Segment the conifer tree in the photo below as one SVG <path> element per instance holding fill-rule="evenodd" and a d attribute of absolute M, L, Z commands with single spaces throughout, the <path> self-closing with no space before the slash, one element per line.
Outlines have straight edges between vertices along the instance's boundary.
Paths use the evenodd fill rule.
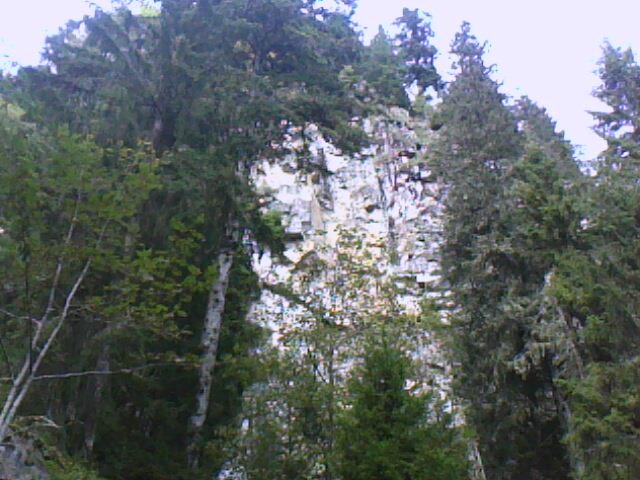
<path fill-rule="evenodd" d="M 450 480 L 469 478 L 465 444 L 459 436 L 460 432 L 452 426 L 453 417 L 441 407 L 437 407 L 431 392 L 419 394 L 410 392 L 407 388 L 411 373 L 411 361 L 403 352 L 389 344 L 382 331 L 382 340 L 371 343 L 367 349 L 362 366 L 356 369 L 352 376 L 349 386 L 348 400 L 351 406 L 342 413 L 338 435 L 337 452 L 340 477 L 345 480 L 398 480 L 402 479 L 425 480 Z"/>
<path fill-rule="evenodd" d="M 381 26 L 369 46 L 365 48 L 360 62 L 357 66 L 355 73 L 366 82 L 365 86 L 376 104 L 409 108 L 409 103 L 403 81 L 406 71 L 402 56 L 395 52 L 393 43 Z"/>
<path fill-rule="evenodd" d="M 432 160 L 433 165 L 447 183 L 444 240 L 441 251 L 444 278 L 457 308 L 453 313 L 454 358 L 458 366 L 457 391 L 467 403 L 466 417 L 478 435 L 480 452 L 488 478 L 568 478 L 567 454 L 562 445 L 561 413 L 551 399 L 554 386 L 549 353 L 540 353 L 544 339 L 535 332 L 540 305 L 539 292 L 544 284 L 549 257 L 537 258 L 528 249 L 541 238 L 533 237 L 527 245 L 521 235 L 540 234 L 540 229 L 561 227 L 562 218 L 551 218 L 553 226 L 540 225 L 546 206 L 538 203 L 526 204 L 538 197 L 522 197 L 529 188 L 541 189 L 535 194 L 548 196 L 552 184 L 562 192 L 562 180 L 542 175 L 536 164 L 542 162 L 545 172 L 556 172 L 555 159 L 524 150 L 527 141 L 543 145 L 538 139 L 545 119 L 532 116 L 522 120 L 527 133 L 519 131 L 516 114 L 507 105 L 483 60 L 484 46 L 471 34 L 469 25 L 465 23 L 452 44 L 457 76 L 446 92 L 437 115 L 442 124 Z M 524 226 L 523 207 L 534 209 L 533 225 Z M 527 369 L 520 369 L 520 359 L 526 359 Z"/>
<path fill-rule="evenodd" d="M 430 86 L 438 92 L 442 86 L 441 78 L 437 71 L 434 63 L 437 52 L 437 48 L 430 43 L 434 34 L 431 28 L 430 15 L 425 12 L 403 8 L 403 15 L 396 20 L 395 24 L 401 28 L 396 38 L 400 53 L 406 64 L 405 86 L 409 87 L 415 84 L 418 88 L 420 93 L 424 93 Z"/>
<path fill-rule="evenodd" d="M 216 427 L 232 420 L 245 382 L 230 378 L 226 385 L 217 384 L 216 375 L 225 379 L 225 368 L 232 368 L 232 360 L 218 366 L 218 358 L 232 351 L 240 362 L 260 337 L 243 319 L 257 288 L 255 276 L 248 273 L 247 256 L 240 241 L 244 234 L 266 244 L 274 240 L 273 230 L 263 219 L 246 176 L 251 161 L 276 154 L 272 146 L 280 140 L 290 125 L 320 124 L 327 136 L 349 149 L 360 145 L 358 129 L 350 126 L 352 103 L 337 77 L 345 65 L 354 63 L 362 47 L 346 13 L 334 12 L 312 1 L 252 2 L 237 0 L 189 2 L 170 0 L 159 2 L 157 11 L 137 16 L 124 7 L 112 12 L 97 11 L 95 15 L 74 23 L 48 40 L 45 56 L 49 66 L 23 69 L 14 81 L 13 98 L 22 105 L 29 120 L 56 127 L 63 125 L 76 133 L 92 135 L 101 146 L 118 151 L 148 142 L 160 160 L 158 171 L 161 187 L 156 189 L 132 221 L 140 233 L 139 243 L 149 250 L 166 252 L 175 247 L 171 239 L 180 234 L 201 239 L 184 259 L 185 281 L 192 281 L 192 272 L 199 272 L 194 293 L 183 307 L 179 327 L 182 336 L 179 349 L 190 354 L 200 354 L 200 372 L 197 377 L 172 375 L 138 386 L 134 414 L 127 415 L 115 405 L 130 402 L 126 397 L 113 397 L 115 415 L 97 438 L 96 451 L 104 452 L 103 460 L 116 470 L 130 468 L 135 459 L 110 450 L 104 442 L 126 424 L 144 418 L 143 411 L 162 422 L 162 409 L 156 406 L 170 404 L 177 390 L 194 392 L 190 399 L 184 395 L 178 403 L 184 428 L 171 427 L 180 444 L 189 438 L 189 463 L 196 468 L 203 447 L 216 436 Z M 172 443 L 149 444 L 149 454 Z M 224 412 L 208 417 L 217 401 Z M 133 442 L 133 429 L 118 432 Z M 150 388 L 159 398 L 148 402 Z M 201 281 L 209 284 L 208 293 L 203 293 Z"/>
<path fill-rule="evenodd" d="M 640 329 L 637 322 L 638 303 L 636 294 L 638 266 L 636 261 L 639 242 L 638 203 L 640 199 L 637 177 L 638 172 L 640 111 L 638 105 L 640 86 L 640 70 L 630 50 L 624 51 L 605 44 L 600 70 L 602 84 L 596 91 L 596 96 L 608 105 L 611 111 L 594 113 L 598 131 L 608 143 L 600 159 L 594 184 L 589 191 L 580 233 L 581 248 L 569 252 L 561 258 L 552 283 L 552 290 L 574 340 L 573 355 L 567 357 L 562 376 L 569 412 L 567 439 L 575 458 L 575 474 L 577 478 L 593 480 L 636 478 L 640 473 L 640 459 L 637 446 L 640 439 L 639 420 L 640 380 L 638 376 L 638 350 L 640 343 Z"/>

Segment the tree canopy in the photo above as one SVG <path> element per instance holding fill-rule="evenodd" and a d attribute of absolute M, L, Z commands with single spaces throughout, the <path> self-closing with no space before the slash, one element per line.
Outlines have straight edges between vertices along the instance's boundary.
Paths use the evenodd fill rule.
<path fill-rule="evenodd" d="M 593 93 L 607 108 L 593 113 L 595 129 L 608 148 L 585 168 L 546 110 L 527 97 L 513 99 L 504 94 L 485 58 L 486 47 L 465 21 L 451 43 L 453 77 L 447 82 L 438 70 L 430 14 L 405 8 L 390 34 L 383 29 L 366 45 L 353 20 L 355 1 L 298 0 L 160 0 L 133 11 L 123 2 L 68 24 L 46 40 L 42 64 L 0 77 L 0 444 L 0 470 L 10 461 L 47 470 L 51 478 L 153 480 L 198 478 L 364 480 L 527 479 L 635 480 L 640 477 L 639 263 L 640 68 L 632 52 L 605 43 L 598 68 L 601 84 Z M 256 304 L 272 308 L 266 322 L 251 321 Z M 270 168 L 279 176 L 274 185 L 258 185 L 257 178 Z M 360 210 L 358 195 L 373 199 Z M 398 235 L 410 249 L 399 252 Z M 334 164 L 353 166 L 347 175 Z M 313 249 L 302 256 L 295 244 Z M 434 351 L 446 360 L 432 362 Z"/>

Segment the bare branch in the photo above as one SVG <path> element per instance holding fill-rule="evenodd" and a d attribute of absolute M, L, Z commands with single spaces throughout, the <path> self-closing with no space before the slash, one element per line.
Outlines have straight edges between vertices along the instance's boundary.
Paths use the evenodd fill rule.
<path fill-rule="evenodd" d="M 5 401 L 0 417 L 0 437 L 3 437 L 6 432 L 5 421 L 15 400 L 19 390 L 25 381 L 29 372 L 33 373 L 31 360 L 27 357 L 17 376 L 11 374 L 14 378 L 12 387 Z M 45 311 L 37 327 L 35 334 L 32 339 L 31 348 L 36 348 L 41 335 L 48 318 L 53 309 L 56 293 L 60 279 L 63 266 L 62 254 L 57 258 L 56 268 Z M 80 200 L 80 195 L 78 194 L 74 207 L 74 211 L 64 243 L 65 248 L 70 244 L 77 223 Z"/>
<path fill-rule="evenodd" d="M 1 313 L 9 317 L 17 319 L 21 319 L 28 318 L 25 316 L 20 316 L 1 308 L 0 309 L 0 313 Z"/>
<path fill-rule="evenodd" d="M 73 301 L 89 270 L 93 259 L 88 258 L 66 298 L 64 306 L 58 318 L 58 322 L 49 334 L 34 363 L 28 355 L 20 372 L 13 382 L 0 414 L 0 442 L 6 437 L 9 426 L 15 417 L 17 410 L 21 404 L 30 388 L 36 373 L 66 321 Z M 59 257 L 53 284 L 50 294 L 48 306 L 38 326 L 32 344 L 35 348 L 46 323 L 48 316 L 52 309 L 62 267 L 62 259 Z M 80 199 L 78 195 L 71 224 L 64 245 L 70 244 L 75 227 Z M 96 243 L 96 247 L 100 245 L 110 222 L 106 219 Z"/>
<path fill-rule="evenodd" d="M 5 402 L 2 413 L 0 415 L 0 442 L 6 435 L 8 427 L 13 420 L 19 407 L 28 391 L 33 380 L 36 372 L 41 364 L 66 321 L 70 308 L 75 296 L 88 272 L 91 264 L 91 259 L 89 259 L 78 276 L 66 299 L 64 307 L 57 324 L 52 331 L 32 366 L 29 357 L 25 361 L 22 370 L 16 379 Z"/>
<path fill-rule="evenodd" d="M 48 380 L 65 379 L 75 378 L 89 376 L 107 375 L 130 374 L 149 369 L 158 367 L 181 366 L 191 366 L 195 367 L 196 365 L 191 363 L 169 362 L 162 363 L 156 363 L 115 370 L 95 370 L 79 372 L 74 372 L 59 374 L 40 375 L 33 378 L 34 381 Z"/>
<path fill-rule="evenodd" d="M 32 340 L 32 348 L 36 348 L 45 324 L 50 314 L 53 310 L 53 306 L 55 301 L 56 292 L 60 279 L 63 266 L 62 255 L 57 258 L 56 268 L 52 285 L 49 294 L 47 305 L 44 313 L 41 319 L 35 334 Z M 64 247 L 66 247 L 70 244 L 78 219 L 78 214 L 80 202 L 80 194 L 77 195 L 73 214 L 64 243 Z"/>

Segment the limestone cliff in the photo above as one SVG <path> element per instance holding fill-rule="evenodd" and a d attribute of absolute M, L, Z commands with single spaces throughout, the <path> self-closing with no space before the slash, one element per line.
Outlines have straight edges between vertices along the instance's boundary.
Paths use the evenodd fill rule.
<path fill-rule="evenodd" d="M 399 307 L 407 313 L 417 313 L 424 297 L 437 295 L 432 288 L 437 279 L 441 205 L 439 200 L 442 187 L 428 169 L 425 158 L 428 154 L 429 130 L 400 109 L 392 109 L 386 115 L 362 121 L 371 146 L 353 155 L 346 155 L 324 138 L 314 125 L 291 129 L 282 147 L 283 154 L 276 160 L 265 160 L 254 165 L 251 176 L 264 208 L 280 212 L 286 229 L 286 248 L 283 258 L 275 258 L 270 252 L 256 251 L 253 257 L 255 270 L 266 288 L 251 314 L 253 320 L 269 326 L 274 333 L 273 341 L 308 314 L 303 306 L 315 304 L 335 313 L 337 308 L 357 315 L 375 310 L 377 299 L 372 282 L 364 282 L 354 289 L 344 285 L 347 269 L 366 262 L 378 276 L 394 283 L 399 294 Z M 437 346 L 425 332 L 419 357 L 426 363 L 444 370 Z M 310 280 L 308 270 L 300 267 L 314 257 L 323 261 L 323 271 Z M 294 291 L 300 301 L 293 302 L 272 286 L 284 286 Z M 352 239 L 347 261 L 342 257 L 345 235 Z"/>

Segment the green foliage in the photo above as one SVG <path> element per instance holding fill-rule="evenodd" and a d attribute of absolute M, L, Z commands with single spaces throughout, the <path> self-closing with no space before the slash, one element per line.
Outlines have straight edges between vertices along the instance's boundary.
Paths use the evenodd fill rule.
<path fill-rule="evenodd" d="M 434 34 L 431 27 L 429 14 L 415 10 L 404 8 L 402 16 L 397 19 L 395 23 L 401 29 L 396 38 L 400 53 L 406 66 L 405 85 L 409 87 L 415 84 L 422 94 L 430 87 L 438 91 L 442 88 L 442 82 L 434 63 L 438 51 L 430 42 Z"/>
<path fill-rule="evenodd" d="M 137 399 L 130 388 L 150 381 L 155 368 L 143 369 L 149 364 L 160 364 L 181 371 L 181 361 L 171 343 L 183 335 L 181 322 L 190 299 L 198 289 L 198 272 L 185 264 L 185 259 L 144 249 L 139 242 L 139 232 L 135 220 L 150 191 L 158 187 L 156 162 L 148 150 L 121 149 L 117 152 L 102 149 L 89 140 L 63 130 L 50 136 L 30 126 L 15 125 L 2 131 L 3 149 L 0 156 L 3 239 L 12 255 L 2 256 L 8 273 L 3 279 L 3 313 L 2 338 L 11 342 L 3 369 L 30 357 L 25 347 L 33 331 L 22 319 L 36 317 L 42 322 L 57 321 L 66 298 L 84 265 L 91 265 L 71 307 L 69 320 L 61 331 L 38 373 L 51 374 L 97 370 L 117 371 L 142 367 L 139 375 L 114 377 L 113 382 L 82 377 L 52 384 L 35 382 L 21 410 L 22 414 L 47 412 L 51 419 L 64 428 L 69 452 L 93 454 L 91 438 L 101 440 L 109 435 L 100 426 L 128 413 L 135 419 L 137 413 L 127 409 L 118 410 L 111 402 L 122 395 L 127 399 L 120 404 L 134 406 Z M 185 255 L 194 245 L 182 229 L 171 240 L 175 255 Z M 114 442 L 125 446 L 135 421 L 119 426 L 122 434 Z M 80 475 L 81 467 L 62 466 L 64 475 Z M 68 413 L 71 405 L 83 418 L 83 428 Z M 44 344 L 41 339 L 33 349 L 37 354 Z M 45 325 L 48 333 L 54 323 Z M 160 421 L 157 425 L 171 425 Z"/>
<path fill-rule="evenodd" d="M 477 434 L 484 467 L 488 478 L 567 478 L 569 474 L 568 455 L 562 443 L 563 421 L 554 380 L 553 355 L 543 321 L 546 312 L 545 279 L 558 254 L 576 242 L 580 213 L 569 185 L 580 177 L 568 149 L 543 111 L 525 100 L 515 109 L 508 107 L 483 60 L 484 46 L 471 34 L 468 24 L 463 24 L 452 45 L 458 75 L 446 92 L 438 113 L 442 124 L 431 163 L 448 184 L 442 262 L 444 277 L 452 292 L 452 298 L 459 309 L 453 317 L 452 330 L 454 357 L 460 366 L 455 386 L 457 392 L 467 403 L 466 417 Z"/>
<path fill-rule="evenodd" d="M 453 46 L 459 74 L 447 92 L 438 113 L 442 125 L 433 162 L 449 185 L 443 254 L 444 273 L 459 309 L 452 325 L 454 352 L 461 365 L 456 391 L 470 402 L 466 415 L 477 434 L 487 475 L 497 478 L 565 478 L 571 473 L 575 478 L 594 479 L 616 478 L 629 479 L 637 476 L 638 407 L 638 384 L 634 374 L 638 349 L 637 299 L 638 214 L 636 96 L 638 72 L 632 54 L 606 46 L 601 71 L 603 86 L 595 94 L 610 105 L 611 112 L 597 113 L 598 129 L 609 143 L 600 161 L 598 175 L 592 180 L 582 177 L 572 157 L 572 150 L 543 110 L 525 98 L 508 110 L 482 61 L 483 48 L 464 25 Z"/>
<path fill-rule="evenodd" d="M 576 445 L 581 451 L 585 460 L 584 471 L 579 478 L 586 480 L 599 480 L 610 479 L 629 480 L 637 477 L 640 473 L 640 457 L 638 453 L 637 444 L 640 431 L 637 424 L 640 417 L 640 392 L 638 388 L 640 381 L 638 360 L 634 359 L 623 363 L 611 362 L 598 362 L 590 365 L 583 379 L 576 379 L 568 384 L 568 393 L 572 408 L 571 433 L 567 436 L 567 441 Z"/>
<path fill-rule="evenodd" d="M 164 1 L 147 3 L 139 16 L 123 7 L 73 22 L 46 43 L 47 66 L 27 68 L 0 80 L 0 360 L 3 377 L 11 377 L 44 348 L 41 337 L 30 346 L 34 328 L 53 333 L 74 284 L 87 266 L 67 318 L 37 374 L 78 373 L 61 381 L 35 380 L 19 414 L 47 414 L 61 429 L 65 453 L 50 463 L 52 478 L 98 479 L 90 466 L 109 478 L 148 479 L 208 478 L 234 457 L 249 478 L 449 479 L 467 476 L 466 446 L 451 414 L 433 393 L 406 387 L 415 374 L 404 349 L 427 330 L 451 345 L 458 374 L 453 387 L 464 403 L 466 419 L 475 432 L 488 479 L 538 479 L 630 480 L 640 477 L 639 272 L 640 236 L 640 69 L 632 52 L 604 45 L 597 96 L 609 109 L 594 113 L 597 130 L 607 142 L 594 178 L 583 177 L 575 163 L 572 149 L 543 109 L 524 97 L 509 106 L 483 59 L 485 48 L 465 22 L 452 43 L 457 78 L 445 88 L 433 62 L 437 54 L 428 14 L 406 8 L 396 23 L 400 33 L 391 40 L 382 28 L 369 46 L 363 45 L 352 23 L 354 1 L 339 2 L 347 11 L 332 10 L 315 0 Z M 412 114 L 428 116 L 437 139 L 428 149 L 430 167 L 446 184 L 442 264 L 443 286 L 456 308 L 450 325 L 443 325 L 432 301 L 426 301 L 420 323 L 400 312 L 398 287 L 384 278 L 361 235 L 342 231 L 331 266 L 319 257 L 301 259 L 295 270 L 300 284 L 269 286 L 294 312 L 305 311 L 297 329 L 279 331 L 281 351 L 264 346 L 266 333 L 245 319 L 259 292 L 246 242 L 282 254 L 285 234 L 280 213 L 264 212 L 248 178 L 254 161 L 282 154 L 280 145 L 290 126 L 318 125 L 325 137 L 347 152 L 357 152 L 367 140 L 357 118 L 410 105 L 405 87 L 419 89 Z M 202 322 L 218 253 L 231 245 L 235 249 L 212 394 L 202 440 L 205 453 L 200 471 L 186 470 L 187 424 L 193 412 Z M 314 281 L 330 286 L 329 298 L 313 297 Z M 398 345 L 372 339 L 372 332 L 391 332 Z M 344 366 L 361 355 L 363 359 L 346 382 Z M 429 105 L 428 88 L 443 96 L 440 105 Z M 246 431 L 239 432 L 238 417 L 251 420 Z"/>
<path fill-rule="evenodd" d="M 365 48 L 360 62 L 355 69 L 356 79 L 351 82 L 355 89 L 365 90 L 360 95 L 364 96 L 364 100 L 372 101 L 375 105 L 398 106 L 404 108 L 409 108 L 409 101 L 403 84 L 406 68 L 400 55 L 396 53 L 393 43 L 381 26 L 378 33 L 374 38 L 370 45 Z M 360 79 L 365 81 L 361 86 L 356 83 Z"/>
<path fill-rule="evenodd" d="M 273 253 L 277 254 L 281 253 L 284 249 L 285 230 L 282 221 L 282 214 L 275 210 L 271 210 L 265 213 L 258 213 L 258 219 L 254 221 L 254 234 L 258 243 L 269 247 Z"/>
<path fill-rule="evenodd" d="M 94 471 L 79 463 L 69 460 L 65 460 L 60 463 L 51 461 L 46 464 L 48 473 L 53 480 L 103 480 Z"/>
<path fill-rule="evenodd" d="M 369 344 L 362 366 L 356 369 L 350 381 L 347 402 L 351 405 L 341 413 L 336 445 L 340 478 L 347 480 L 398 479 L 450 480 L 468 478 L 465 442 L 459 437 L 460 432 L 452 426 L 453 418 L 442 406 L 437 406 L 431 393 L 414 394 L 406 388 L 410 377 L 411 362 L 406 355 L 383 340 Z"/>
<path fill-rule="evenodd" d="M 138 17 L 124 7 L 111 14 L 100 10 L 47 39 L 46 57 L 49 67 L 25 68 L 2 90 L 24 108 L 24 117 L 55 130 L 64 125 L 73 144 L 90 134 L 98 146 L 87 141 L 81 152 L 71 145 L 60 152 L 50 172 L 45 156 L 30 158 L 31 145 L 20 143 L 18 134 L 5 144 L 18 151 L 25 162 L 8 163 L 2 173 L 2 229 L 12 232 L 0 257 L 9 274 L 3 281 L 15 305 L 36 294 L 20 295 L 25 259 L 42 259 L 50 268 L 58 253 L 53 238 L 60 239 L 72 216 L 74 194 L 90 198 L 78 216 L 95 231 L 103 201 L 110 223 L 101 253 L 92 260 L 95 272 L 83 293 L 82 306 L 68 331 L 64 332 L 45 369 L 52 371 L 152 366 L 129 375 L 70 381 L 52 387 L 47 395 L 35 396 L 28 408 L 36 411 L 46 406 L 68 431 L 68 449 L 93 459 L 107 477 L 176 478 L 185 475 L 183 450 L 174 447 L 185 443 L 187 421 L 193 405 L 195 377 L 190 369 L 197 355 L 207 292 L 215 273 L 210 266 L 233 228 L 277 252 L 282 250 L 283 229 L 278 215 L 261 213 L 246 174 L 253 160 L 274 155 L 288 126 L 315 123 L 342 148 L 358 150 L 364 136 L 350 121 L 359 106 L 340 82 L 339 72 L 358 60 L 362 46 L 348 16 L 305 0 L 255 1 L 248 10 L 242 0 L 183 2 L 165 0 Z M 208 446 L 207 470 L 217 470 L 225 460 L 223 452 L 244 392 L 257 373 L 250 353 L 262 339 L 261 331 L 244 320 L 258 285 L 245 254 L 239 247 L 228 291 L 216 376 L 204 441 Z M 68 254 L 80 265 L 91 238 L 82 232 Z M 156 155 L 158 161 L 141 161 L 143 153 Z M 6 331 L 22 332 L 11 319 Z M 76 410 L 86 427 L 81 427 L 71 413 Z M 30 260 L 30 275 L 42 267 Z M 48 282 L 44 279 L 37 285 L 44 291 Z M 60 212 L 48 212 L 55 205 L 61 205 Z M 6 152 L 6 160 L 17 152 Z"/>
<path fill-rule="evenodd" d="M 624 51 L 609 44 L 605 44 L 599 70 L 600 77 L 602 84 L 595 92 L 596 97 L 609 107 L 610 111 L 604 112 L 592 112 L 596 122 L 596 131 L 607 141 L 608 147 L 603 159 L 610 168 L 637 171 L 640 154 L 638 145 L 640 138 L 640 67 L 635 60 L 633 52 L 629 49 Z"/>
<path fill-rule="evenodd" d="M 357 60 L 361 46 L 347 16 L 297 0 L 253 2 L 249 10 L 243 0 L 226 0 L 215 5 L 210 2 L 162 2 L 159 17 L 135 16 L 124 8 L 113 15 L 101 12 L 80 22 L 73 22 L 58 35 L 48 38 L 46 58 L 55 69 L 23 69 L 17 83 L 30 97 L 20 97 L 30 105 L 30 116 L 42 121 L 69 124 L 73 130 L 94 133 L 100 143 L 124 142 L 130 146 L 142 138 L 152 142 L 160 154 L 177 144 L 205 150 L 212 145 L 227 146 L 230 142 L 241 148 L 239 155 L 247 160 L 283 133 L 279 125 L 283 119 L 296 124 L 316 122 L 335 135 L 338 142 L 351 133 L 349 109 L 354 106 L 339 86 L 338 75 L 344 66 Z M 78 31 L 82 25 L 86 30 L 86 38 Z"/>
<path fill-rule="evenodd" d="M 242 419 L 247 422 L 246 431 L 239 437 L 234 451 L 235 467 L 242 469 L 249 478 L 337 478 L 337 419 L 349 401 L 345 374 L 354 358 L 358 358 L 366 349 L 365 338 L 385 324 L 405 345 L 414 345 L 423 332 L 415 330 L 416 323 L 412 316 L 404 313 L 396 298 L 398 290 L 393 281 L 385 279 L 378 266 L 379 258 L 371 252 L 377 249 L 360 233 L 344 229 L 339 232 L 337 251 L 330 247 L 307 255 L 298 261 L 293 271 L 297 279 L 289 284 L 268 286 L 268 291 L 280 297 L 282 318 L 276 323 L 278 344 L 265 352 L 261 358 L 264 363 L 259 380 L 246 394 Z M 315 282 L 322 282 L 326 287 L 312 294 Z"/>
<path fill-rule="evenodd" d="M 639 243 L 638 202 L 640 195 L 637 182 L 638 124 L 639 112 L 636 103 L 639 82 L 638 67 L 630 51 L 621 51 L 606 44 L 600 71 L 602 84 L 595 94 L 611 108 L 609 112 L 595 113 L 598 130 L 608 142 L 608 148 L 602 155 L 597 174 L 588 195 L 579 237 L 579 249 L 569 251 L 560 258 L 552 282 L 551 289 L 563 313 L 573 344 L 573 355 L 566 357 L 561 373 L 561 384 L 567 399 L 569 418 L 566 440 L 576 460 L 576 477 L 583 479 L 631 479 L 638 476 L 640 462 L 636 447 L 640 438 L 638 429 L 640 388 L 637 376 L 638 351 L 640 332 L 637 322 L 638 254 Z"/>

